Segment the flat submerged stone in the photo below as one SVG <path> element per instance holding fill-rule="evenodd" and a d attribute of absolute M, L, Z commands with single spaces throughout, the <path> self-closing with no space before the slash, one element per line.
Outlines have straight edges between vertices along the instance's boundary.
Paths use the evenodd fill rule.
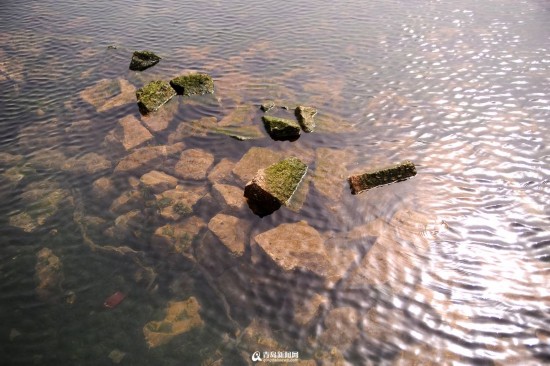
<path fill-rule="evenodd" d="M 136 91 L 137 100 L 140 111 L 145 114 L 156 111 L 163 105 L 176 95 L 176 91 L 172 88 L 168 82 L 164 81 L 157 81 L 153 81 Z"/>
<path fill-rule="evenodd" d="M 152 52 L 148 51 L 135 51 L 132 56 L 131 62 L 129 68 L 130 70 L 137 71 L 142 71 L 148 68 L 153 66 L 159 62 L 161 58 Z"/>
<path fill-rule="evenodd" d="M 301 129 L 299 124 L 293 120 L 287 119 L 271 116 L 263 116 L 262 119 L 264 123 L 266 130 L 271 137 L 276 140 L 281 140 L 299 138 Z"/>
<path fill-rule="evenodd" d="M 406 161 L 390 166 L 378 169 L 361 174 L 348 177 L 348 180 L 352 194 L 357 194 L 369 189 L 382 185 L 395 182 L 402 181 L 417 174 L 415 166 L 411 161 Z"/>
<path fill-rule="evenodd" d="M 212 79 L 208 74 L 200 73 L 191 73 L 193 74 L 183 75 L 175 78 L 170 81 L 170 84 L 178 94 L 186 96 L 194 95 L 198 95 L 211 94 L 214 92 L 214 83 Z"/>

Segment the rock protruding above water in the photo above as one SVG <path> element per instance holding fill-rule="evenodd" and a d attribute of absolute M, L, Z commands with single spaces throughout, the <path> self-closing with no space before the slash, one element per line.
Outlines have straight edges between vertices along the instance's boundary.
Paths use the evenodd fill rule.
<path fill-rule="evenodd" d="M 135 51 L 132 56 L 131 62 L 129 68 L 130 70 L 137 71 L 142 71 L 155 65 L 159 62 L 161 58 L 152 52 L 148 51 Z"/>
<path fill-rule="evenodd" d="M 176 95 L 176 91 L 172 88 L 168 82 L 160 80 L 156 80 L 149 83 L 136 91 L 137 102 L 140 110 L 143 114 L 145 114 L 156 111 L 163 105 Z"/>
<path fill-rule="evenodd" d="M 310 226 L 304 221 L 290 224 L 282 224 L 275 228 L 257 235 L 254 240 L 273 261 L 285 271 L 291 271 L 299 268 L 308 270 L 318 275 L 323 277 L 331 272 L 331 265 L 329 257 L 324 244 L 324 240 L 317 230 Z"/>
<path fill-rule="evenodd" d="M 200 73 L 191 73 L 193 74 L 183 75 L 175 78 L 170 81 L 170 84 L 178 94 L 186 96 L 195 95 L 199 95 L 210 94 L 214 93 L 214 83 L 212 79 L 208 74 Z"/>
<path fill-rule="evenodd" d="M 260 216 L 265 216 L 275 211 L 282 205 L 286 205 L 298 187 L 308 168 L 307 165 L 295 157 L 290 157 L 264 169 L 260 169 L 252 180 L 245 187 L 244 195 L 248 200 L 249 205 L 254 212 Z"/>
<path fill-rule="evenodd" d="M 414 164 L 409 161 L 404 161 L 404 162 L 390 166 L 370 171 L 359 175 L 355 175 L 348 177 L 348 180 L 352 194 L 357 194 L 369 189 L 382 185 L 395 182 L 402 181 L 417 174 L 416 173 L 416 169 Z"/>
<path fill-rule="evenodd" d="M 152 321 L 147 323 L 143 329 L 144 336 L 149 348 L 154 348 L 167 343 L 177 336 L 190 331 L 195 328 L 199 327 L 203 325 L 203 321 L 199 313 L 200 309 L 200 305 L 195 297 L 190 297 L 188 300 L 178 302 L 174 301 L 169 302 L 166 311 L 166 315 L 164 319 L 160 321 Z"/>
<path fill-rule="evenodd" d="M 271 116 L 263 116 L 262 119 L 266 130 L 271 137 L 275 140 L 290 140 L 297 139 L 300 135 L 301 128 L 299 124 L 293 120 Z"/>
<path fill-rule="evenodd" d="M 295 110 L 295 114 L 299 123 L 302 128 L 304 132 L 308 133 L 312 132 L 315 128 L 315 124 L 314 117 L 317 113 L 316 109 L 312 107 L 302 106 L 298 106 Z"/>

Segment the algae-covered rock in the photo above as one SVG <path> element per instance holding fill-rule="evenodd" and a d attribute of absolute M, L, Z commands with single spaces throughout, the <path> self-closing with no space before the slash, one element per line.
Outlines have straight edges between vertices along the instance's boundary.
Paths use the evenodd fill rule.
<path fill-rule="evenodd" d="M 143 329 L 144 336 L 149 348 L 154 348 L 169 342 L 175 337 L 190 331 L 203 325 L 203 321 L 199 312 L 201 307 L 195 297 L 191 297 L 184 301 L 170 301 L 166 310 L 166 315 L 164 319 L 160 321 L 152 321 L 147 323 Z"/>
<path fill-rule="evenodd" d="M 268 100 L 270 101 L 266 101 L 261 104 L 260 109 L 264 112 L 266 112 L 272 109 L 276 106 L 274 101 Z"/>
<path fill-rule="evenodd" d="M 404 161 L 404 162 L 390 166 L 370 171 L 359 175 L 355 175 L 348 177 L 348 180 L 352 194 L 357 194 L 369 189 L 382 185 L 395 182 L 402 181 L 417 174 L 416 173 L 416 169 L 414 164 L 409 161 Z"/>
<path fill-rule="evenodd" d="M 293 120 L 287 119 L 271 116 L 263 116 L 262 119 L 264 123 L 265 128 L 269 135 L 275 140 L 287 140 L 299 138 L 301 129 L 299 124 Z"/>
<path fill-rule="evenodd" d="M 170 81 L 170 84 L 177 93 L 184 96 L 197 95 L 210 94 L 214 92 L 214 83 L 212 79 L 209 75 L 202 73 L 191 73 L 193 74 L 183 75 L 175 78 Z"/>
<path fill-rule="evenodd" d="M 36 254 L 36 260 L 35 271 L 38 284 L 36 290 L 38 296 L 42 301 L 51 300 L 53 296 L 60 295 L 61 291 L 61 284 L 63 280 L 62 265 L 61 260 L 48 248 L 43 248 Z"/>
<path fill-rule="evenodd" d="M 295 114 L 299 123 L 303 130 L 303 131 L 307 133 L 312 132 L 315 128 L 315 124 L 314 117 L 317 113 L 316 109 L 312 107 L 302 106 L 298 106 L 295 110 Z"/>
<path fill-rule="evenodd" d="M 177 94 L 167 81 L 157 80 L 157 81 L 153 81 L 136 91 L 137 102 L 140 110 L 143 114 L 145 114 L 156 111 Z"/>
<path fill-rule="evenodd" d="M 129 68 L 130 70 L 137 71 L 142 71 L 148 68 L 153 66 L 159 62 L 161 58 L 152 52 L 148 51 L 135 51 L 132 56 L 131 62 Z"/>
<path fill-rule="evenodd" d="M 268 214 L 276 210 L 282 205 L 286 205 L 300 184 L 307 171 L 307 166 L 297 158 L 291 157 L 272 165 L 265 169 L 260 169 L 252 180 L 245 187 L 244 195 L 248 200 L 248 202 L 254 212 L 261 216 Z"/>
<path fill-rule="evenodd" d="M 206 195 L 206 190 L 204 186 L 192 186 L 188 187 L 178 186 L 176 188 L 162 192 L 161 194 L 155 195 L 156 200 L 156 204 L 161 216 L 166 219 L 175 221 L 188 216 L 192 214 L 194 205 L 202 198 Z"/>
<path fill-rule="evenodd" d="M 324 240 L 318 232 L 304 221 L 290 224 L 282 224 L 275 228 L 257 235 L 254 239 L 258 246 L 280 267 L 286 271 L 291 271 L 298 268 L 308 270 L 320 276 L 324 276 L 331 271 L 331 264 L 324 244 Z"/>

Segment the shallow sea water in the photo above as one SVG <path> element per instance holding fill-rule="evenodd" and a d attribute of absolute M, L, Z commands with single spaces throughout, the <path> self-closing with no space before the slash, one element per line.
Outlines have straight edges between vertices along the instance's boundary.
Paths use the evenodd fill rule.
<path fill-rule="evenodd" d="M 299 363 L 281 354 L 292 365 L 538 365 L 550 362 L 550 150 L 548 146 L 550 103 L 550 6 L 546 0 L 428 1 L 191 1 L 65 1 L 3 1 L 0 6 L 0 360 L 7 365 L 107 365 L 118 361 L 123 365 L 248 365 L 255 351 L 267 362 L 265 352 L 297 352 Z M 253 148 L 268 149 L 278 157 L 299 156 L 309 167 L 295 203 L 261 219 L 247 208 L 232 210 L 217 201 L 212 185 L 223 182 L 243 190 L 245 182 L 230 171 Z M 137 182 L 146 171 L 157 170 L 174 175 L 182 151 L 198 148 L 214 157 L 205 171 L 211 176 L 178 180 L 192 205 L 192 215 L 174 221 L 161 216 L 162 202 Z M 133 91 L 154 79 L 167 80 L 190 71 L 208 72 L 216 82 L 214 96 L 176 97 L 150 118 L 140 116 Z M 269 99 L 280 105 L 310 105 L 318 108 L 317 130 L 294 141 L 273 141 L 263 130 L 259 105 Z M 405 160 L 415 162 L 418 173 L 414 178 L 351 196 L 346 180 L 347 175 Z M 145 334 L 152 321 L 161 321 L 174 301 L 189 307 L 175 321 L 201 321 L 163 344 L 149 348 Z M 283 270 L 256 243 L 270 229 L 292 245 L 292 235 L 304 235 L 295 270 Z M 171 153 L 131 171 L 121 172 L 115 167 L 136 149 L 184 143 Z M 241 256 L 233 256 L 210 229 L 219 213 L 239 219 L 233 242 L 245 248 Z M 127 69 L 133 50 L 151 49 L 163 58 L 158 65 L 140 73 Z M 151 138 L 126 150 L 120 143 L 122 120 L 138 121 L 133 129 L 148 130 Z M 165 235 L 175 225 L 188 225 L 180 248 L 159 245 L 159 233 Z M 241 141 L 216 132 L 211 125 L 260 131 L 261 138 Z M 117 80 L 90 103 L 86 95 L 104 80 Z M 118 290 L 127 297 L 113 309 L 104 308 L 104 301 Z M 213 178 L 212 170 L 226 166 L 226 174 Z M 198 313 L 189 310 L 191 297 L 200 305 Z M 104 97 L 122 91 L 119 100 Z M 111 188 L 97 188 L 106 181 Z"/>

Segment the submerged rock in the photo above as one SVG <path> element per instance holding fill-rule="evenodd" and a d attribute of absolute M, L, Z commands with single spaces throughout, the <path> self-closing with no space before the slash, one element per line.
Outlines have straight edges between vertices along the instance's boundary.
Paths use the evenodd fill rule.
<path fill-rule="evenodd" d="M 161 58 L 152 52 L 148 51 L 135 51 L 132 56 L 131 62 L 129 68 L 130 70 L 137 71 L 142 71 L 157 64 Z"/>
<path fill-rule="evenodd" d="M 242 183 L 247 183 L 254 177 L 258 170 L 266 167 L 280 161 L 283 157 L 282 153 L 271 150 L 267 148 L 257 147 L 252 147 L 245 153 L 239 162 L 238 161 L 233 170 L 233 174 L 237 176 Z"/>
<path fill-rule="evenodd" d="M 147 323 L 143 329 L 144 336 L 149 348 L 154 348 L 169 342 L 175 337 L 190 331 L 203 325 L 203 321 L 199 313 L 201 308 L 200 305 L 195 297 L 191 297 L 184 301 L 170 301 L 166 310 L 166 315 L 164 319 L 159 321 L 152 321 Z"/>
<path fill-rule="evenodd" d="M 211 169 L 208 175 L 208 180 L 213 184 L 225 182 L 230 180 L 231 174 L 235 164 L 234 162 L 226 158 L 222 158 L 220 162 Z"/>
<path fill-rule="evenodd" d="M 39 298 L 44 301 L 51 300 L 53 296 L 61 295 L 61 284 L 63 280 L 62 267 L 61 260 L 48 248 L 43 248 L 37 253 L 36 257 L 37 261 L 35 267 L 35 271 L 38 284 L 36 291 Z"/>
<path fill-rule="evenodd" d="M 152 237 L 152 243 L 158 250 L 167 255 L 171 255 L 175 253 L 181 254 L 190 259 L 194 259 L 192 253 L 190 253 L 192 244 L 201 229 L 205 227 L 206 223 L 200 218 L 193 216 L 183 222 L 165 225 L 156 229 Z"/>
<path fill-rule="evenodd" d="M 145 147 L 136 150 L 121 160 L 117 165 L 114 171 L 115 173 L 147 169 L 164 162 L 168 156 L 175 154 L 183 150 L 184 144 L 180 142 L 172 145 L 155 146 Z"/>
<path fill-rule="evenodd" d="M 143 186 L 146 187 L 155 193 L 159 193 L 176 187 L 178 183 L 178 179 L 165 173 L 155 170 L 153 170 L 143 175 L 140 179 Z"/>
<path fill-rule="evenodd" d="M 357 194 L 369 189 L 382 185 L 395 182 L 402 181 L 417 174 L 416 173 L 416 169 L 414 164 L 409 161 L 404 161 L 404 162 L 390 166 L 370 171 L 359 175 L 355 175 L 348 177 L 348 180 L 352 194 Z"/>
<path fill-rule="evenodd" d="M 260 109 L 264 112 L 266 112 L 276 107 L 275 102 L 270 100 L 271 101 L 265 101 L 265 102 L 261 104 Z"/>
<path fill-rule="evenodd" d="M 92 191 L 95 196 L 101 198 L 105 198 L 116 192 L 116 189 L 114 184 L 110 178 L 106 177 L 102 177 L 93 182 L 92 187 Z"/>
<path fill-rule="evenodd" d="M 168 190 L 155 196 L 156 200 L 156 204 L 161 216 L 166 219 L 175 221 L 188 216 L 192 214 L 194 205 L 202 198 L 206 195 L 206 190 L 204 186 L 186 187 L 178 186 L 174 189 Z"/>
<path fill-rule="evenodd" d="M 319 340 L 323 345 L 336 347 L 341 350 L 344 350 L 350 346 L 353 341 L 359 337 L 360 331 L 358 326 L 359 316 L 357 310 L 352 307 L 341 307 L 330 311 L 327 315 L 324 321 L 326 329 L 319 337 Z"/>
<path fill-rule="evenodd" d="M 245 186 L 244 195 L 248 200 L 250 206 L 254 212 L 261 216 L 271 213 L 276 210 L 282 205 L 286 205 L 300 184 L 307 171 L 307 166 L 297 158 L 291 157 L 272 165 L 265 169 L 260 169 L 252 180 Z"/>
<path fill-rule="evenodd" d="M 163 105 L 176 95 L 175 91 L 168 82 L 162 81 L 153 81 L 136 91 L 136 96 L 139 109 L 144 114 L 156 111 Z"/>
<path fill-rule="evenodd" d="M 186 75 L 180 76 L 175 78 L 170 81 L 170 84 L 175 91 L 179 94 L 184 96 L 197 95 L 210 94 L 214 92 L 214 83 L 212 79 L 209 75 L 202 73 L 193 73 Z"/>
<path fill-rule="evenodd" d="M 62 169 L 67 171 L 71 171 L 76 173 L 93 174 L 97 173 L 104 170 L 111 169 L 112 165 L 110 161 L 103 156 L 93 152 L 92 152 L 77 158 L 73 158 L 69 159 L 63 164 Z"/>
<path fill-rule="evenodd" d="M 98 112 L 105 112 L 115 108 L 132 102 L 135 92 L 135 87 L 126 80 L 122 79 L 102 79 L 94 85 L 87 88 L 80 93 L 80 97 L 85 101 L 95 107 Z"/>
<path fill-rule="evenodd" d="M 222 207 L 222 209 L 226 210 L 230 212 L 236 212 L 243 211 L 246 207 L 246 200 L 243 194 L 242 189 L 236 186 L 223 184 L 215 183 L 212 188 L 212 194 L 214 198 Z"/>
<path fill-rule="evenodd" d="M 308 270 L 318 275 L 323 277 L 331 271 L 331 264 L 324 244 L 324 240 L 318 232 L 304 221 L 290 224 L 282 224 L 275 228 L 257 235 L 254 239 L 258 246 L 281 268 L 286 271 L 291 271 L 299 268 Z"/>
<path fill-rule="evenodd" d="M 207 173 L 214 161 L 214 156 L 206 151 L 199 149 L 190 149 L 182 152 L 179 160 L 174 169 L 174 173 L 179 177 L 183 179 L 201 180 L 206 178 Z"/>
<path fill-rule="evenodd" d="M 292 120 L 271 116 L 263 116 L 262 119 L 264 123 L 265 128 L 269 135 L 275 140 L 289 140 L 299 138 L 301 129 L 299 124 Z"/>
<path fill-rule="evenodd" d="M 137 118 L 132 115 L 128 115 L 119 120 L 119 124 L 122 128 L 122 132 L 121 136 L 117 136 L 116 129 L 113 133 L 115 139 L 121 143 L 126 151 L 130 150 L 152 139 L 153 135 L 143 126 Z"/>
<path fill-rule="evenodd" d="M 248 233 L 250 229 L 250 225 L 245 221 L 233 216 L 222 214 L 218 214 L 209 221 L 208 226 L 210 230 L 234 256 L 239 256 L 243 255 L 247 244 Z"/>
<path fill-rule="evenodd" d="M 295 114 L 299 123 L 302 128 L 304 132 L 308 133 L 312 132 L 315 128 L 315 124 L 314 117 L 317 113 L 316 109 L 312 107 L 302 106 L 298 106 L 295 110 Z"/>
<path fill-rule="evenodd" d="M 0 164 L 3 165 L 13 165 L 19 163 L 24 158 L 23 155 L 15 155 L 5 152 L 0 152 Z"/>

